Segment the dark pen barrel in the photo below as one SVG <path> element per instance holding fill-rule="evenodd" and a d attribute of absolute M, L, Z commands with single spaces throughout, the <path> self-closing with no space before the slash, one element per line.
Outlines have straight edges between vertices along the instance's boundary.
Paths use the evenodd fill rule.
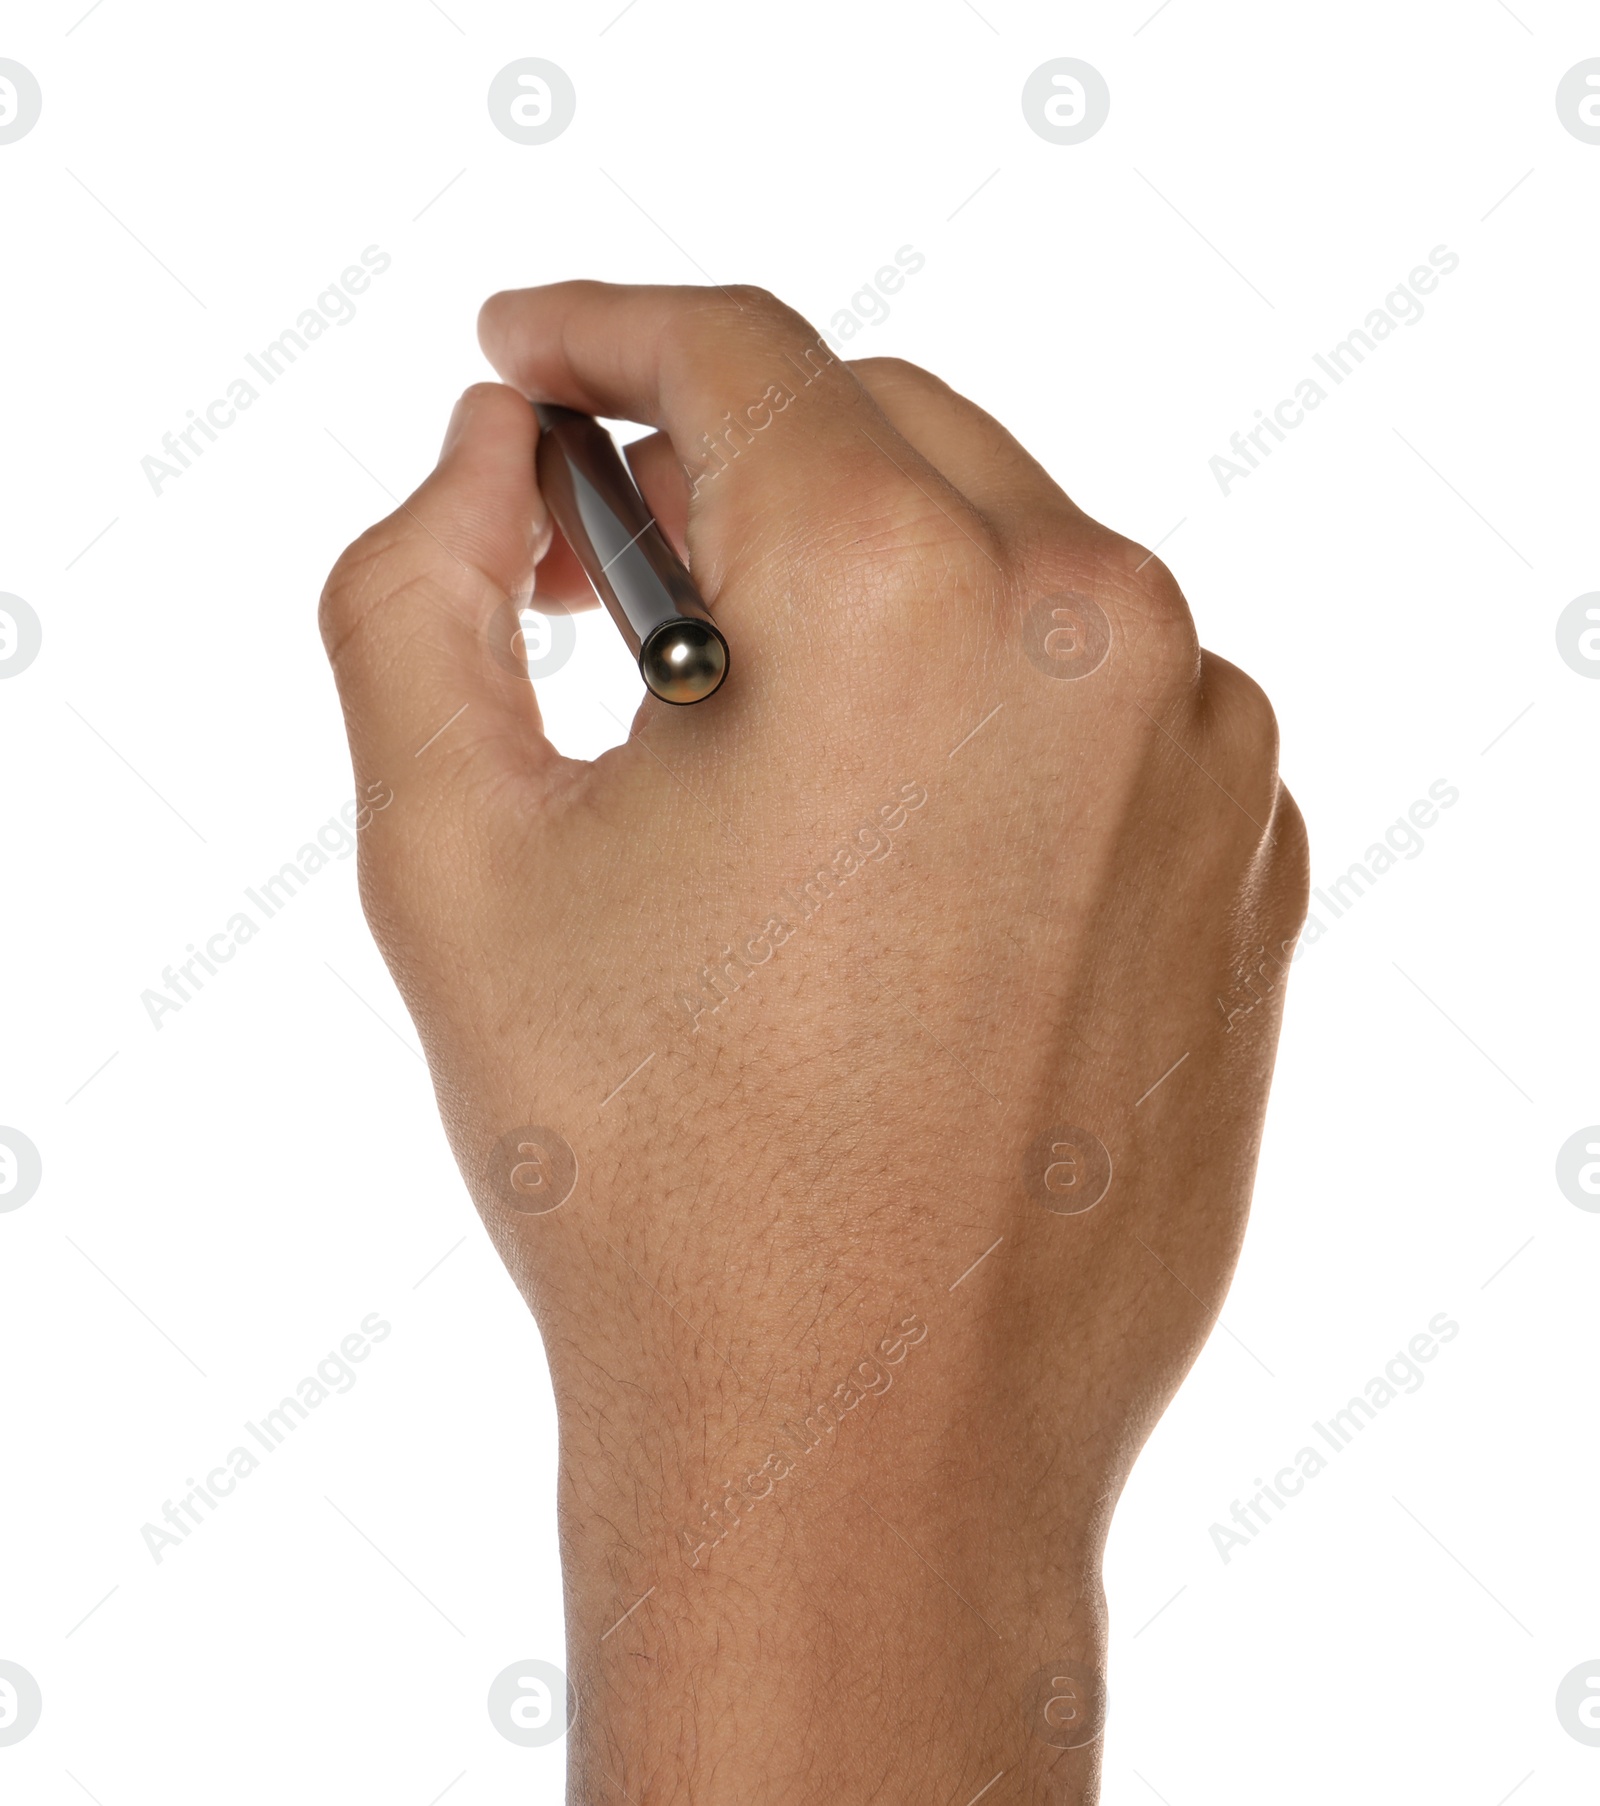
<path fill-rule="evenodd" d="M 637 660 L 645 685 L 660 699 L 680 706 L 702 701 L 718 690 L 728 671 L 728 648 L 684 566 L 653 520 L 609 434 L 589 415 L 551 404 L 535 404 L 541 432 L 536 462 L 539 486 L 551 514 Z"/>

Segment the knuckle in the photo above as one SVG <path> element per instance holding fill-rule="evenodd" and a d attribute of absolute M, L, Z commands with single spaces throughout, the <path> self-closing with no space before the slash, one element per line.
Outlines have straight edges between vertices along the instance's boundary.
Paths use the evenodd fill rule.
<path fill-rule="evenodd" d="M 1210 736 L 1221 754 L 1236 766 L 1255 773 L 1276 774 L 1279 751 L 1279 726 L 1274 708 L 1260 684 L 1236 666 L 1207 652 L 1203 657 L 1202 687 L 1206 698 Z"/>
<path fill-rule="evenodd" d="M 391 516 L 365 530 L 337 559 L 323 587 L 318 608 L 319 627 L 327 654 L 334 659 L 372 611 L 379 600 L 398 584 L 396 563 L 403 535 Z"/>
<path fill-rule="evenodd" d="M 771 291 L 759 285 L 743 283 L 726 286 L 722 291 L 738 312 L 748 311 L 767 318 L 790 318 L 794 312 Z"/>
<path fill-rule="evenodd" d="M 1171 569 L 1152 551 L 1148 551 L 1134 544 L 1130 546 L 1130 554 L 1137 554 L 1137 559 L 1126 579 L 1129 589 L 1145 603 L 1150 612 L 1165 617 L 1187 616 L 1187 602 Z"/>
<path fill-rule="evenodd" d="M 1081 518 L 1066 525 L 1050 520 L 1020 549 L 1028 601 L 1070 593 L 1090 597 L 1111 621 L 1114 667 L 1137 692 L 1157 697 L 1192 693 L 1201 669 L 1201 655 L 1193 620 L 1182 592 L 1167 566 L 1146 549 Z"/>
<path fill-rule="evenodd" d="M 849 361 L 849 367 L 867 387 L 878 389 L 924 393 L 931 389 L 941 389 L 945 386 L 930 373 L 908 360 L 894 356 L 873 356 Z"/>
<path fill-rule="evenodd" d="M 325 581 L 319 601 L 318 620 L 325 648 L 331 653 L 346 635 L 352 618 L 359 610 L 361 596 L 370 586 L 373 565 L 379 554 L 373 541 L 379 530 L 376 526 L 365 531 L 339 555 Z"/>
<path fill-rule="evenodd" d="M 1271 825 L 1273 844 L 1273 871 L 1280 890 L 1298 912 L 1297 921 L 1303 920 L 1309 905 L 1310 879 L 1310 847 L 1308 830 L 1302 813 L 1288 788 L 1279 782 Z"/>
<path fill-rule="evenodd" d="M 1310 841 L 1302 814 L 1286 787 L 1280 781 L 1276 787 L 1266 836 L 1259 850 L 1257 866 L 1261 878 L 1256 901 L 1271 926 L 1271 932 L 1287 952 L 1298 941 L 1308 919 L 1311 894 Z"/>
<path fill-rule="evenodd" d="M 685 304 L 673 306 L 661 321 L 656 344 L 663 361 L 687 369 L 702 368 L 724 353 L 730 342 L 741 339 L 770 340 L 782 333 L 792 336 L 794 326 L 806 324 L 769 291 L 746 283 L 715 289 L 687 290 Z"/>
<path fill-rule="evenodd" d="M 740 284 L 709 297 L 710 319 L 720 345 L 730 339 L 748 352 L 757 352 L 764 358 L 780 357 L 784 369 L 798 368 L 815 376 L 830 366 L 843 364 L 833 343 L 813 322 L 770 290 L 754 285 Z"/>
<path fill-rule="evenodd" d="M 1168 566 L 1153 550 L 1113 534 L 1103 551 L 1103 561 L 1107 580 L 1128 608 L 1140 618 L 1153 624 L 1168 625 L 1176 623 L 1192 625 L 1187 601 L 1177 580 Z"/>
<path fill-rule="evenodd" d="M 1196 627 L 1181 589 L 1167 566 L 1150 554 L 1130 546 L 1130 551 L 1140 553 L 1132 569 L 1116 578 L 1114 592 L 1138 670 L 1165 686 L 1192 689 L 1203 665 Z"/>

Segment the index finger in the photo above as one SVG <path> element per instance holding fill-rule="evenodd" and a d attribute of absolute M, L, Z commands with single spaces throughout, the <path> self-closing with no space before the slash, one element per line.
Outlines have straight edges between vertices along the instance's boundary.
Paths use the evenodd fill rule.
<path fill-rule="evenodd" d="M 480 342 L 499 375 L 531 398 L 648 424 L 668 434 L 691 488 L 689 543 L 722 564 L 720 537 L 736 522 L 742 536 L 791 538 L 809 520 L 832 529 L 843 520 L 942 514 L 971 537 L 977 516 L 965 499 L 897 432 L 822 333 L 763 289 L 615 285 L 591 281 L 572 281 L 494 295 L 480 314 Z"/>

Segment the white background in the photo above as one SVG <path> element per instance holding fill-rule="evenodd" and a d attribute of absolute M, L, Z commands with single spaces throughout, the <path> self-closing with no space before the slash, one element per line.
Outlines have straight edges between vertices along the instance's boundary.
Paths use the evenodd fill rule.
<path fill-rule="evenodd" d="M 907 243 L 927 264 L 851 347 L 923 362 L 1002 417 L 1092 513 L 1161 550 L 1188 591 L 1205 640 L 1265 683 L 1324 887 L 1442 778 L 1461 799 L 1296 966 L 1249 1238 L 1223 1322 L 1140 1462 L 1112 1535 L 1107 1802 L 1444 1798 L 1468 1806 L 1593 1800 L 1600 1760 L 1557 1723 L 1557 1682 L 1600 1651 L 1593 1409 L 1599 1223 L 1556 1188 L 1556 1149 L 1600 1114 L 1594 1039 L 1598 684 L 1557 657 L 1556 615 L 1600 580 L 1594 545 L 1598 147 L 1561 129 L 1557 80 L 1600 49 L 1600 20 L 1577 0 L 1240 0 L 1107 0 L 1060 9 L 1001 0 L 913 0 L 845 9 L 653 0 L 532 9 L 480 0 L 245 6 L 11 1 L 0 45 L 43 85 L 41 123 L 0 153 L 4 390 L 0 585 L 38 610 L 44 652 L 0 692 L 6 964 L 0 1118 L 38 1143 L 44 1184 L 0 1225 L 4 1465 L 0 1653 L 39 1679 L 44 1719 L 0 1758 L 0 1793 L 23 1804 L 356 1799 L 412 1806 L 559 1799 L 563 1747 L 517 1749 L 487 1719 L 489 1680 L 525 1656 L 561 1662 L 552 1407 L 536 1332 L 482 1232 L 448 1154 L 411 1026 L 362 924 L 351 861 L 335 861 L 158 1032 L 139 996 L 335 815 L 352 785 L 314 601 L 338 549 L 425 473 L 457 391 L 485 374 L 472 326 L 488 292 L 561 277 L 764 283 L 825 325 Z M 157 1567 L 139 1532 L 371 1311 L 394 1332 L 259 1472 Z M 1441 1310 L 1461 1333 L 1280 1518 L 1224 1565 L 1208 1532 Z M 1223 496 L 1207 465 L 1441 243 L 1461 267 L 1256 473 Z M 139 466 L 372 244 L 394 260 L 358 306 L 158 497 Z M 587 616 L 574 660 L 540 692 L 557 743 L 587 753 L 619 739 L 639 686 L 608 622 Z M 577 84 L 577 121 L 552 144 L 525 148 L 494 130 L 484 99 L 497 70 L 530 54 L 557 61 Z M 1049 145 L 1022 118 L 1022 82 L 1045 59 L 1072 55 L 1104 72 L 1112 114 L 1088 143 Z"/>

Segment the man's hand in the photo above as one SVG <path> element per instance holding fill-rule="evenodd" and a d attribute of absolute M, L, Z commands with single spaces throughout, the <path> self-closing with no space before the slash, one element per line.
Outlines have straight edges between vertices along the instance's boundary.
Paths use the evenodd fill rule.
<path fill-rule="evenodd" d="M 1129 1465 L 1215 1322 L 1245 1223 L 1289 956 L 1307 901 L 1304 828 L 1276 773 L 1275 721 L 1258 687 L 1199 646 L 1185 601 L 1162 563 L 1085 516 L 995 421 L 922 370 L 891 360 L 840 363 L 806 322 L 762 291 L 628 288 L 581 282 L 495 296 L 481 318 L 482 343 L 503 380 L 461 398 L 436 472 L 338 561 L 321 610 L 359 779 L 395 793 L 361 837 L 364 907 L 423 1039 L 460 1169 L 545 1338 L 560 1413 L 573 1798 L 636 1802 L 967 1801 L 1001 1772 L 994 1800 L 1092 1800 L 1105 1693 L 1100 1548 Z M 723 691 L 691 710 L 644 700 L 627 741 L 589 765 L 557 754 L 507 644 L 539 563 L 540 594 L 574 605 L 582 582 L 536 494 L 531 398 L 653 425 L 631 457 L 650 508 L 684 555 L 733 652 Z"/>

